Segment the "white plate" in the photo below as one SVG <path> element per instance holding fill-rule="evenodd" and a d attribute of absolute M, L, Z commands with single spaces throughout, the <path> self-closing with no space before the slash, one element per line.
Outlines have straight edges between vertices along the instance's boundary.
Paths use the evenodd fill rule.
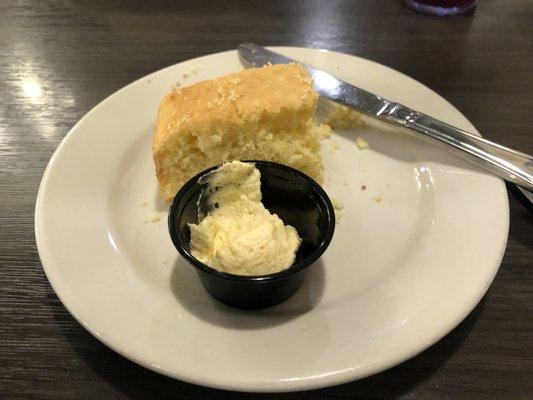
<path fill-rule="evenodd" d="M 495 276 L 505 248 L 508 229 L 508 201 L 502 181 L 393 128 L 370 125 L 358 131 L 372 147 L 364 151 L 357 150 L 352 134 L 339 135 L 324 142 L 326 190 L 345 203 L 344 215 L 326 254 L 312 269 L 303 287 L 291 298 L 275 308 L 248 313 L 219 304 L 203 290 L 193 270 L 174 250 L 166 228 L 166 207 L 158 195 L 151 154 L 151 137 L 159 101 L 177 80 L 188 84 L 242 69 L 235 50 L 176 64 L 132 83 L 100 103 L 75 125 L 59 146 L 45 171 L 36 203 L 35 227 L 38 249 L 46 275 L 63 304 L 82 325 L 105 344 L 131 360 L 157 372 L 189 382 L 220 388 L 251 391 L 286 391 L 316 388 L 346 382 L 379 372 L 421 352 L 453 329 L 477 304 Z M 450 103 L 419 83 L 387 67 L 354 56 L 302 48 L 276 48 L 279 52 L 330 72 L 354 84 L 473 132 L 475 128 Z M 161 215 L 160 222 L 147 222 L 155 212 Z"/>

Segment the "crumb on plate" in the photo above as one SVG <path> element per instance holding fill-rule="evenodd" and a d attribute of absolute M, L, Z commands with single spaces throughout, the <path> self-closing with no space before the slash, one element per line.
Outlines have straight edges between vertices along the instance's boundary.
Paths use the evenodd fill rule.
<path fill-rule="evenodd" d="M 356 144 L 359 150 L 362 150 L 367 149 L 370 147 L 367 141 L 360 136 L 357 136 L 356 140 Z"/>
<path fill-rule="evenodd" d="M 313 131 L 317 134 L 318 134 L 321 139 L 326 139 L 331 137 L 333 132 L 331 126 L 330 126 L 326 124 L 314 124 L 313 128 L 312 126 L 312 131 Z"/>
<path fill-rule="evenodd" d="M 340 221 L 343 215 L 344 211 L 344 203 L 338 199 L 334 197 L 330 197 L 333 206 L 335 211 L 335 219 L 337 224 L 341 222 Z"/>
<path fill-rule="evenodd" d="M 329 142 L 327 147 L 328 147 L 330 154 L 332 154 L 336 151 L 341 149 L 341 147 L 339 143 L 332 141 L 334 142 Z"/>
<path fill-rule="evenodd" d="M 332 104 L 328 111 L 324 121 L 328 125 L 333 129 L 345 129 L 355 125 L 356 126 L 364 126 L 365 124 L 362 118 L 361 114 L 353 109 L 337 104 Z"/>

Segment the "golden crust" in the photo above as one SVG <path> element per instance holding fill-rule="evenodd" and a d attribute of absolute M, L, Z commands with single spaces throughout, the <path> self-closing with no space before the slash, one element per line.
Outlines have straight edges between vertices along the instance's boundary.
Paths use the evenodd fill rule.
<path fill-rule="evenodd" d="M 305 109 L 314 110 L 317 95 L 312 88 L 312 82 L 306 70 L 301 66 L 294 64 L 288 65 L 274 65 L 261 68 L 250 69 L 212 80 L 200 82 L 167 94 L 160 105 L 154 138 L 154 147 L 165 141 L 166 137 L 186 132 L 188 127 L 211 125 L 222 122 L 227 123 L 238 124 L 247 119 L 254 119 L 265 113 L 276 114 L 283 108 L 295 110 Z"/>

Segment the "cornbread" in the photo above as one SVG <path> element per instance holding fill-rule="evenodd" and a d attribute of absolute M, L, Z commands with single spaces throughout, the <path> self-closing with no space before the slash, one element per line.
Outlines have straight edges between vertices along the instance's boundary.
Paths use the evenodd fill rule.
<path fill-rule="evenodd" d="M 191 236 L 190 245 L 192 254 L 200 261 L 220 271 L 240 275 L 263 275 L 278 272 L 291 266 L 294 262 L 301 240 L 294 227 L 287 225 L 275 214 L 271 214 L 261 202 L 262 197 L 259 170 L 251 163 L 234 161 L 223 164 L 214 171 L 202 177 L 201 183 L 208 185 L 202 194 L 208 197 L 201 200 L 208 211 L 206 216 L 197 224 L 189 224 Z"/>
<path fill-rule="evenodd" d="M 153 156 L 160 188 L 166 200 L 170 201 L 185 182 L 197 173 L 210 167 L 227 161 L 251 159 L 274 161 L 294 167 L 321 183 L 323 167 L 320 152 L 320 137 L 314 126 L 313 118 L 317 102 L 317 95 L 312 86 L 312 81 L 304 68 L 295 64 L 285 65 L 273 65 L 243 71 L 216 79 L 201 82 L 173 91 L 165 96 L 160 105 L 153 140 Z"/>

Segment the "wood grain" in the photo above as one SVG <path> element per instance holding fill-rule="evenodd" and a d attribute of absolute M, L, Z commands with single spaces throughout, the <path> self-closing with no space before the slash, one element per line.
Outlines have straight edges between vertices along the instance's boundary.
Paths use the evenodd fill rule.
<path fill-rule="evenodd" d="M 207 389 L 162 377 L 122 358 L 89 335 L 63 308 L 44 276 L 35 245 L 33 229 L 33 209 L 40 178 L 53 151 L 74 123 L 98 102 L 127 83 L 157 69 L 193 57 L 229 49 L 244 41 L 275 45 L 293 45 L 333 49 L 366 57 L 408 74 L 443 95 L 461 110 L 486 137 L 532 154 L 533 94 L 533 3 L 523 0 L 481 0 L 474 14 L 442 19 L 416 14 L 399 0 L 197 1 L 9 1 L 0 3 L 0 328 L 0 399 L 129 399 L 163 398 L 286 399 L 413 398 L 524 399 L 533 397 L 533 320 L 530 313 L 533 302 L 533 219 L 511 196 L 511 226 L 507 249 L 500 271 L 487 295 L 470 316 L 448 336 L 418 356 L 397 367 L 367 379 L 327 389 L 295 394 L 265 395 L 240 394 Z"/>

